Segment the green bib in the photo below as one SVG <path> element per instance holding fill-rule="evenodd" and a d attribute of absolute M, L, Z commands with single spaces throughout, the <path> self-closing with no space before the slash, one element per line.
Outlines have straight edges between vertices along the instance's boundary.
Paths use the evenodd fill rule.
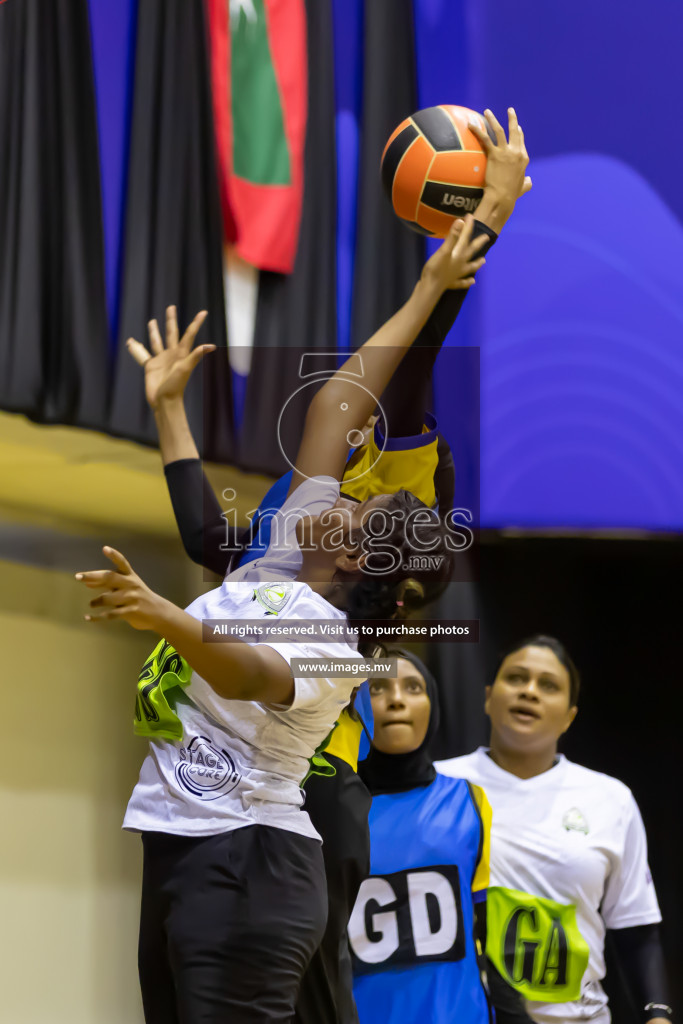
<path fill-rule="evenodd" d="M 161 640 L 144 664 L 138 680 L 135 709 L 134 732 L 138 735 L 148 738 L 161 738 L 169 740 L 181 740 L 183 735 L 182 723 L 175 712 L 175 699 L 179 691 L 187 687 L 192 675 L 192 669 L 182 656 L 165 640 Z"/>
<path fill-rule="evenodd" d="M 487 899 L 487 954 L 506 982 L 528 1000 L 544 1002 L 567 1002 L 579 999 L 582 978 L 588 964 L 589 947 L 577 928 L 575 905 L 566 905 L 518 891 L 499 887 L 489 887 Z"/>

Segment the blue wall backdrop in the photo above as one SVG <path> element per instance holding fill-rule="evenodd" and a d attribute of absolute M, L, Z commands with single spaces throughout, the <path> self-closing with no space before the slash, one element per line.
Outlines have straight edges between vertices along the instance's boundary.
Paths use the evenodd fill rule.
<path fill-rule="evenodd" d="M 482 525 L 486 527 L 641 527 L 679 530 L 683 525 L 683 349 L 681 342 L 683 319 L 683 192 L 679 186 L 683 142 L 675 130 L 683 87 L 680 41 L 683 37 L 683 8 L 672 0 L 656 0 L 646 8 L 633 2 L 581 5 L 533 0 L 464 0 L 415 0 L 420 105 L 443 101 L 493 109 L 501 119 L 508 105 L 515 105 L 526 134 L 535 189 L 519 205 L 468 302 L 468 320 L 459 321 L 450 342 L 481 345 L 482 419 Z M 448 425 L 448 384 L 438 390 L 440 423 Z"/>

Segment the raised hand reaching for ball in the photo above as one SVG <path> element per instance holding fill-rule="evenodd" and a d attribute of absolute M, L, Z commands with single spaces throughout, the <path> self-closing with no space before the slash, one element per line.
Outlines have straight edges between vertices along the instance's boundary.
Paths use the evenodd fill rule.
<path fill-rule="evenodd" d="M 422 278 L 430 281 L 441 291 L 449 289 L 457 290 L 468 289 L 474 284 L 475 274 L 485 264 L 485 259 L 477 255 L 488 241 L 488 237 L 484 234 L 472 239 L 474 218 L 468 214 L 464 221 L 456 220 L 451 227 L 443 243 L 423 267 Z"/>
<path fill-rule="evenodd" d="M 484 194 L 476 213 L 477 218 L 498 233 L 513 211 L 517 199 L 532 188 L 531 178 L 525 173 L 529 162 L 523 132 L 513 107 L 508 109 L 508 136 L 491 110 L 486 109 L 485 116 L 489 131 L 484 130 L 473 118 L 467 127 L 477 139 L 486 157 Z"/>

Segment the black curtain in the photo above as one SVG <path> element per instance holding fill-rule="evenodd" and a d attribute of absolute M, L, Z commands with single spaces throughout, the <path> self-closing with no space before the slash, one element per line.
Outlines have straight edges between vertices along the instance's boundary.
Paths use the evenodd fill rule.
<path fill-rule="evenodd" d="M 156 443 L 154 424 L 143 395 L 143 376 L 122 345 L 129 334 L 145 342 L 147 321 L 174 302 L 184 324 L 202 307 L 210 310 L 201 338 L 219 346 L 188 389 L 188 413 L 204 456 L 275 474 L 287 468 L 274 429 L 279 410 L 298 384 L 299 351 L 336 346 L 335 227 L 336 223 L 333 51 L 331 5 L 307 0 L 309 81 L 308 131 L 305 158 L 305 195 L 298 256 L 292 276 L 262 273 L 253 360 L 239 449 L 233 438 L 230 374 L 227 361 L 222 272 L 222 226 L 216 173 L 206 33 L 202 0 L 147 0 L 138 7 L 134 96 L 124 234 L 119 329 L 113 367 L 109 366 L 97 130 L 87 0 L 62 0 L 40 5 L 38 0 L 0 4 L 0 126 L 9 154 L 0 164 L 0 232 L 3 240 L 0 279 L 0 404 L 40 419 L 91 426 L 147 443 Z M 379 159 L 386 136 L 417 104 L 410 0 L 377 0 L 366 5 L 364 107 L 362 124 L 358 238 L 352 338 L 359 345 L 405 300 L 420 271 L 424 243 L 397 222 L 379 186 Z M 294 416 L 289 440 L 295 448 L 301 426 Z"/>
<path fill-rule="evenodd" d="M 399 123 L 418 109 L 414 33 L 414 17 L 412 0 L 369 0 L 365 5 L 363 108 L 360 148 L 354 291 L 351 332 L 352 348 L 361 345 L 405 302 L 418 278 L 425 258 L 425 246 L 423 237 L 413 233 L 396 218 L 380 184 L 380 160 L 387 139 Z"/>
<path fill-rule="evenodd" d="M 138 9 L 134 102 L 131 135 L 119 334 L 109 431 L 150 443 L 157 443 L 153 420 L 144 398 L 143 375 L 122 344 L 129 335 L 147 343 L 147 320 L 155 315 L 163 326 L 165 306 L 176 303 L 182 327 L 203 307 L 211 314 L 200 332 L 200 341 L 219 345 L 219 350 L 206 358 L 203 374 L 196 374 L 187 390 L 188 416 L 205 458 L 230 462 L 234 456 L 230 375 L 227 359 L 222 262 L 222 224 L 216 169 L 206 32 L 202 0 L 143 0 Z"/>
<path fill-rule="evenodd" d="M 290 468 L 281 453 L 275 427 L 280 410 L 300 385 L 299 365 L 302 352 L 321 348 L 334 349 L 336 344 L 336 192 L 334 71 L 331 4 L 318 0 L 307 0 L 308 111 L 304 163 L 304 198 L 299 240 L 294 269 L 291 275 L 261 272 L 251 369 L 247 384 L 243 421 L 240 432 L 239 463 L 246 468 L 278 475 Z M 300 402 L 298 414 L 288 417 L 283 446 L 287 452 L 296 452 L 306 407 Z"/>
<path fill-rule="evenodd" d="M 335 243 L 336 224 L 333 49 L 330 4 L 308 0 L 309 111 L 305 164 L 304 208 L 296 264 L 292 276 L 262 273 L 256 323 L 255 344 L 240 442 L 240 464 L 276 474 L 288 469 L 276 436 L 275 421 L 286 400 L 300 387 L 299 364 L 302 351 L 336 346 Z M 365 5 L 363 107 L 361 131 L 357 233 L 352 324 L 352 347 L 362 344 L 407 298 L 420 273 L 424 257 L 424 240 L 400 225 L 381 189 L 379 174 L 380 158 L 386 139 L 400 121 L 417 108 L 412 0 L 373 0 Z M 306 403 L 300 402 L 298 415 L 288 416 L 287 436 L 282 438 L 284 450 L 295 453 L 302 426 Z"/>
<path fill-rule="evenodd" d="M 96 111 L 87 0 L 15 0 L 0 5 L 0 137 L 3 143 L 0 164 L 0 406 L 39 420 L 102 428 L 106 392 L 107 329 Z"/>
<path fill-rule="evenodd" d="M 443 621 L 462 620 L 480 620 L 480 643 L 433 643 L 424 648 L 423 655 L 437 679 L 441 712 L 439 728 L 430 749 L 435 760 L 471 751 L 488 739 L 488 725 L 484 714 L 482 696 L 487 675 L 487 663 L 484 640 L 487 633 L 487 623 L 479 587 L 471 582 L 452 582 L 441 599 L 425 613 L 427 617 Z"/>
<path fill-rule="evenodd" d="M 681 701 L 680 606 L 676 589 L 683 572 L 683 538 L 637 539 L 509 538 L 487 536 L 479 548 L 480 576 L 478 601 L 481 624 L 481 650 L 462 655 L 463 645 L 432 644 L 426 655 L 440 685 L 442 724 L 436 755 L 441 758 L 469 752 L 488 738 L 488 728 L 482 722 L 483 686 L 493 678 L 501 650 L 533 633 L 546 632 L 563 640 L 583 675 L 578 716 L 561 746 L 570 759 L 623 780 L 632 790 L 641 810 L 648 835 L 650 863 L 664 919 L 662 929 L 676 1006 L 683 996 L 676 966 L 683 960 L 683 945 L 675 912 L 683 903 L 680 852 L 683 847 L 683 820 L 679 781 L 681 774 L 680 716 Z M 613 965 L 607 981 L 614 1004 L 613 1019 L 621 1024 L 636 1022 Z M 444 617 L 464 617 L 470 606 L 451 596 L 441 610 Z M 457 658 L 472 659 L 466 672 Z"/>

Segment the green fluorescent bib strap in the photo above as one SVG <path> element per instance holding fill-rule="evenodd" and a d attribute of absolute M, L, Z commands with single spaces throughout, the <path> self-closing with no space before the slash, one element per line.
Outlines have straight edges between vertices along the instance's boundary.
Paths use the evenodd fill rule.
<path fill-rule="evenodd" d="M 173 690 L 179 688 L 184 689 L 190 682 L 192 670 L 183 657 L 166 640 L 161 640 L 144 664 L 138 680 L 135 710 L 134 731 L 137 735 L 149 738 L 161 738 L 169 740 L 181 740 L 183 735 L 182 723 L 175 712 Z"/>
<path fill-rule="evenodd" d="M 333 765 L 321 754 L 315 753 L 309 762 L 309 770 L 301 785 L 303 786 L 311 775 L 320 775 L 326 777 L 332 777 L 336 775 L 336 767 Z"/>
<path fill-rule="evenodd" d="M 506 982 L 528 1000 L 544 1002 L 567 1002 L 579 999 L 582 978 L 588 964 L 589 947 L 578 930 L 575 907 L 501 887 L 490 887 L 487 898 L 487 954 Z"/>
<path fill-rule="evenodd" d="M 325 777 L 332 777 L 336 775 L 336 767 L 325 758 L 323 753 L 328 745 L 338 723 L 335 723 L 332 729 L 315 751 L 314 755 L 309 759 L 309 769 L 301 784 L 301 788 L 312 774 L 316 774 Z"/>

